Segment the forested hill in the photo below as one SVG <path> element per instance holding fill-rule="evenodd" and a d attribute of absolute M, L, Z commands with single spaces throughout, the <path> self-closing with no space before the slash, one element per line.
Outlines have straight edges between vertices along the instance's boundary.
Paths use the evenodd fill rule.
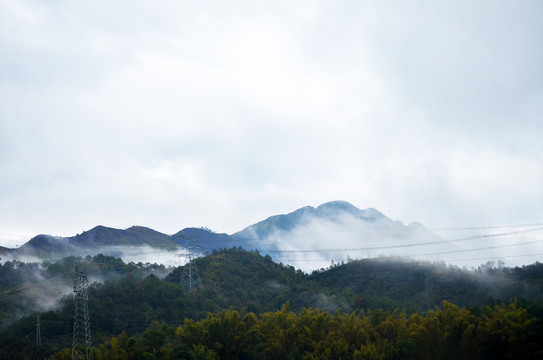
<path fill-rule="evenodd" d="M 424 311 L 432 308 L 445 300 L 461 306 L 480 305 L 491 299 L 511 299 L 518 297 L 530 300 L 543 300 L 543 264 L 539 263 L 515 268 L 496 267 L 490 262 L 471 272 L 454 266 L 448 266 L 443 263 L 433 263 L 410 261 L 404 259 L 380 258 L 353 261 L 339 266 L 333 266 L 325 270 L 313 272 L 310 278 L 328 291 L 342 294 L 354 308 L 385 308 L 389 309 L 400 308 L 410 311 Z"/>
<path fill-rule="evenodd" d="M 543 265 L 538 263 L 521 268 L 499 268 L 485 266 L 473 272 L 437 264 L 396 261 L 392 259 L 374 259 L 355 261 L 306 274 L 290 266 L 274 263 L 270 257 L 238 248 L 213 252 L 210 256 L 194 259 L 200 273 L 204 288 L 197 291 L 188 291 L 181 286 L 180 279 L 183 267 L 175 268 L 164 278 L 165 267 L 131 263 L 127 265 L 118 259 L 100 255 L 86 259 L 90 279 L 104 281 L 92 283 L 89 290 L 89 308 L 94 343 L 99 344 L 124 331 L 130 336 L 142 333 L 155 321 L 173 327 L 183 324 L 186 319 L 201 320 L 214 313 L 231 308 L 257 314 L 278 311 L 288 302 L 292 312 L 299 313 L 304 308 L 320 309 L 332 313 L 338 310 L 346 312 L 382 309 L 391 313 L 396 309 L 406 309 L 408 314 L 424 314 L 448 301 L 461 306 L 482 306 L 491 301 L 509 301 L 516 297 L 532 301 L 543 299 Z M 0 359 L 34 358 L 42 357 L 70 346 L 74 303 L 71 294 L 73 267 L 85 259 L 71 257 L 53 264 L 26 264 L 10 261 L 0 266 L 2 323 L 3 331 L 0 335 Z M 55 310 L 41 311 L 42 346 L 35 346 L 36 322 L 35 311 L 8 326 L 7 322 L 12 314 L 32 311 L 28 298 L 38 295 L 32 288 L 54 280 L 59 296 L 66 295 Z M 530 303 L 535 316 L 542 313 L 536 303 Z"/>

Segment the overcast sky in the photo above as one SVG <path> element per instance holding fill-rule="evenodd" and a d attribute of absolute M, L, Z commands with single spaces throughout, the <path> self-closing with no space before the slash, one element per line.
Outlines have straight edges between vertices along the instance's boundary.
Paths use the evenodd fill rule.
<path fill-rule="evenodd" d="M 362 209 L 372 207 L 405 224 L 416 220 L 431 228 L 543 223 L 543 0 L 436 1 L 101 1 L 40 1 L 0 0 L 0 245 L 12 247 L 39 233 L 72 236 L 99 224 L 119 228 L 140 225 L 170 234 L 188 226 L 205 226 L 219 232 L 232 233 L 269 216 L 340 198 Z"/>

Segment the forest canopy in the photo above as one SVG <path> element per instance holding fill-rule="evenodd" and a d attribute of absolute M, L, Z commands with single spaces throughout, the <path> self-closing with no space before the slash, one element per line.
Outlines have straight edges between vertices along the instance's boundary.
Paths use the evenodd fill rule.
<path fill-rule="evenodd" d="M 401 359 L 406 358 L 511 358 L 512 354 L 529 358 L 540 351 L 543 317 L 543 307 L 539 301 L 543 293 L 543 265 L 538 263 L 520 268 L 486 265 L 472 271 L 444 265 L 392 259 L 367 259 L 338 264 L 307 274 L 287 265 L 274 263 L 270 257 L 238 248 L 213 252 L 196 260 L 204 288 L 193 291 L 185 290 L 180 281 L 184 266 L 168 269 L 156 264 L 126 263 L 119 259 L 101 255 L 85 258 L 69 257 L 55 263 L 29 264 L 8 261 L 0 266 L 1 313 L 0 358 L 5 359 L 63 358 L 71 347 L 74 310 L 72 290 L 75 265 L 85 264 L 91 281 L 88 300 L 95 359 L 132 359 L 216 358 L 249 359 L 265 352 L 269 358 Z M 47 308 L 41 308 L 46 294 L 46 284 L 55 284 L 59 298 Z M 40 314 L 42 345 L 36 345 L 36 316 Z"/>

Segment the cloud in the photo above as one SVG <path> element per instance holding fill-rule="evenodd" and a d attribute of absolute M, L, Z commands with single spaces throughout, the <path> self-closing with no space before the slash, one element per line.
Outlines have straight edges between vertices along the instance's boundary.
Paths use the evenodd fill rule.
<path fill-rule="evenodd" d="M 170 1 L 158 4 L 142 2 L 47 3 L 1 1 L 0 46 L 2 50 L 0 86 L 0 198 L 0 233 L 32 235 L 46 233 L 68 236 L 99 224 L 120 228 L 139 223 L 171 234 L 186 226 L 206 226 L 230 234 L 271 215 L 335 199 L 345 199 L 361 207 L 375 207 L 394 218 L 436 227 L 537 222 L 543 217 L 541 144 L 543 28 L 541 1 L 527 1 L 522 4 L 494 1 L 435 4 L 424 1 L 380 3 L 346 1 L 268 2 L 255 6 L 252 2 L 192 4 Z M 3 237 L 0 244 L 8 245 L 10 239 Z"/>
<path fill-rule="evenodd" d="M 331 217 L 302 214 L 291 228 L 284 218 L 279 226 L 271 225 L 270 232 L 244 234 L 259 240 L 252 246 L 257 246 L 260 253 L 271 255 L 275 261 L 284 263 L 307 272 L 355 259 L 382 258 L 398 261 L 404 260 L 453 264 L 460 267 L 475 268 L 489 261 L 502 261 L 505 266 L 512 267 L 536 262 L 543 253 L 543 227 L 539 224 L 510 227 L 496 228 L 439 229 L 433 232 L 417 222 L 406 226 L 399 221 L 393 221 L 372 209 L 368 209 L 355 216 L 346 212 L 334 212 Z M 266 225 L 258 227 L 263 232 Z M 274 224 L 273 220 L 267 224 Z"/>
<path fill-rule="evenodd" d="M 386 256 L 393 256 L 407 258 L 437 261 L 443 259 L 439 254 L 449 251 L 455 251 L 461 249 L 457 245 L 441 238 L 420 225 L 405 226 L 402 222 L 395 222 L 369 208 L 363 212 L 364 218 L 340 211 L 327 216 L 303 215 L 299 221 L 287 229 L 273 228 L 271 233 L 258 240 L 258 248 L 261 253 L 269 253 L 276 261 L 285 263 L 306 271 L 330 266 L 332 261 L 336 263 L 346 262 L 350 259 L 359 259 Z M 439 256 L 423 255 L 436 252 Z"/>

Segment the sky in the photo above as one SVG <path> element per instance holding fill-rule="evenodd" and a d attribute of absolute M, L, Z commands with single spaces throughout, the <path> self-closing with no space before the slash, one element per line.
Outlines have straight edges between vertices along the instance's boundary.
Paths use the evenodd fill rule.
<path fill-rule="evenodd" d="M 122 228 L 140 224 L 170 235 L 186 227 L 204 226 L 218 232 L 233 233 L 270 216 L 334 200 L 346 200 L 361 209 L 373 207 L 391 218 L 408 224 L 417 221 L 432 229 L 517 225 L 543 222 L 543 0 L 422 1 L 190 1 L 170 0 L 148 1 L 56 1 L 0 0 L 0 246 L 14 247 L 41 233 L 68 237 L 100 225 Z"/>

